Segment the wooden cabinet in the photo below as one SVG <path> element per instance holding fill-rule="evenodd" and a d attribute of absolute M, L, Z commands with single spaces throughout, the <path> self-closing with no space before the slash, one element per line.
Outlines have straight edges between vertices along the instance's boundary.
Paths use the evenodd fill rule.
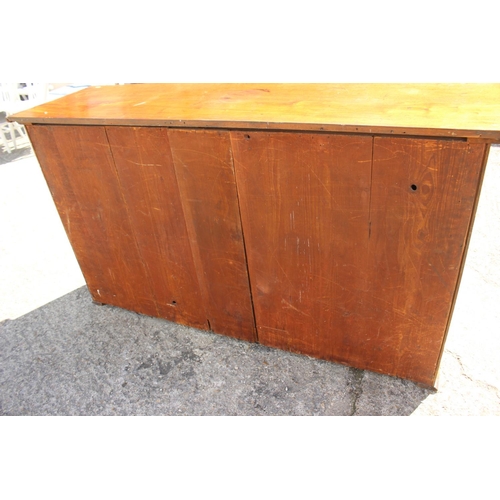
<path fill-rule="evenodd" d="M 458 287 L 490 142 L 499 141 L 500 104 L 499 86 L 463 86 L 132 85 L 89 89 L 11 117 L 25 124 L 63 223 L 94 300 L 249 341 L 409 379 L 433 387 Z M 450 101 L 459 109 L 449 118 Z M 471 115 L 469 102 L 474 102 L 478 112 Z M 389 104 L 379 103 L 384 91 Z M 434 113 L 422 113 L 423 103 Z M 462 100 L 467 117 L 460 114 Z"/>

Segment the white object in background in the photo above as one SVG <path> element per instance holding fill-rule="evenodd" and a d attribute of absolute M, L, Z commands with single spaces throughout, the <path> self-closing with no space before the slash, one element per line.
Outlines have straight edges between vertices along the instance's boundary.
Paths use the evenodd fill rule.
<path fill-rule="evenodd" d="M 13 83 L 0 83 L 0 111 L 4 111 L 7 116 L 24 110 L 43 103 L 47 101 L 48 85 L 40 83 L 29 83 L 25 84 Z M 0 142 L 9 154 L 18 147 L 17 139 L 21 139 L 24 147 L 29 140 L 24 126 L 14 122 L 0 123 Z M 16 131 L 20 135 L 16 138 Z"/>

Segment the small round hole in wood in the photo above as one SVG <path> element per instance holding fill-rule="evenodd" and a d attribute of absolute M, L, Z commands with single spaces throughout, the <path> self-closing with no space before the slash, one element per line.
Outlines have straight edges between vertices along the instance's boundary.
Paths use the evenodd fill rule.
<path fill-rule="evenodd" d="M 411 190 L 416 191 L 418 189 L 416 184 L 413 184 L 410 186 Z"/>

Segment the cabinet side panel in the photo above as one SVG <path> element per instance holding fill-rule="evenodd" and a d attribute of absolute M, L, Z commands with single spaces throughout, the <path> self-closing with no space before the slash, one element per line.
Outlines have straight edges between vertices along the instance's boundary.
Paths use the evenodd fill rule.
<path fill-rule="evenodd" d="M 371 237 L 369 253 L 370 285 L 365 301 L 366 333 L 366 345 L 376 353 L 380 368 L 385 372 L 433 386 L 438 362 L 458 281 L 473 209 L 477 193 L 485 149 L 485 145 L 454 141 L 376 137 L 374 143 L 374 156 L 371 213 Z"/>
<path fill-rule="evenodd" d="M 190 240 L 199 282 L 209 325 L 213 331 L 246 340 L 255 341 L 255 327 L 240 218 L 230 144 L 229 133 L 221 131 L 191 130 L 177 130 L 169 129 L 168 134 Z"/>
<path fill-rule="evenodd" d="M 206 315 L 199 288 L 174 168 L 169 145 L 167 129 L 163 128 L 133 127 L 105 127 L 116 167 L 117 174 L 127 213 L 151 289 L 158 308 L 159 316 L 179 323 L 207 329 Z"/>
<path fill-rule="evenodd" d="M 326 359 L 353 364 L 351 346 L 360 335 L 363 291 L 368 287 L 367 257 L 369 240 L 369 215 L 372 137 L 278 132 L 231 132 L 233 152 L 259 340 L 263 344 Z"/>
<path fill-rule="evenodd" d="M 104 127 L 32 125 L 27 128 L 48 185 L 76 256 L 94 300 L 150 315 L 159 315 L 141 256 L 138 251 L 121 192 Z"/>

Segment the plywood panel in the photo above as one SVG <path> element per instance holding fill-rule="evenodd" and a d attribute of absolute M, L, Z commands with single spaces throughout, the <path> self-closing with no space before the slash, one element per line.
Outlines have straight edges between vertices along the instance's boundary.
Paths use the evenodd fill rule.
<path fill-rule="evenodd" d="M 231 132 L 236 173 L 259 340 L 263 344 L 336 361 L 350 361 L 345 353 L 349 340 L 360 334 L 360 293 L 369 286 L 366 265 L 369 240 L 369 215 L 372 142 L 371 137 L 321 134 L 251 132 L 247 133 Z"/>
<path fill-rule="evenodd" d="M 371 203 L 371 235 L 368 263 L 371 284 L 363 298 L 365 323 L 364 332 L 351 347 L 348 355 L 358 361 L 360 357 L 366 358 L 366 368 L 397 375 L 430 385 L 434 383 L 437 367 L 458 280 L 485 155 L 485 145 L 464 143 L 460 141 L 408 139 L 375 137 Z"/>
<path fill-rule="evenodd" d="M 455 294 L 484 160 L 485 146 L 461 141 L 383 138 L 374 138 L 372 163 L 372 140 L 365 137 L 334 135 L 254 132 L 248 133 L 232 132 L 232 137 L 238 186 L 259 339 L 264 344 L 413 380 L 428 385 L 433 385 Z"/>
<path fill-rule="evenodd" d="M 199 130 L 124 127 L 33 125 L 28 130 L 52 195 L 94 300 L 252 341 L 257 339 L 264 344 L 433 385 L 463 263 L 488 145 L 455 140 L 291 132 Z"/>
<path fill-rule="evenodd" d="M 155 316 L 159 314 L 146 266 L 137 246 L 106 135 L 104 127 L 59 126 L 31 126 L 28 130 L 45 177 L 92 296 L 96 301 Z"/>
<path fill-rule="evenodd" d="M 145 270 L 144 278 L 149 283 L 158 311 L 159 316 L 176 322 L 207 329 L 207 318 L 199 287 L 189 239 L 170 149 L 167 130 L 162 128 L 108 127 L 106 129 L 116 167 L 117 181 L 121 190 L 126 211 Z"/>
<path fill-rule="evenodd" d="M 189 235 L 198 277 L 210 327 L 216 332 L 251 341 L 255 340 L 255 328 L 238 203 L 230 146 L 229 133 L 224 131 L 184 130 L 170 130 L 168 134 Z"/>

